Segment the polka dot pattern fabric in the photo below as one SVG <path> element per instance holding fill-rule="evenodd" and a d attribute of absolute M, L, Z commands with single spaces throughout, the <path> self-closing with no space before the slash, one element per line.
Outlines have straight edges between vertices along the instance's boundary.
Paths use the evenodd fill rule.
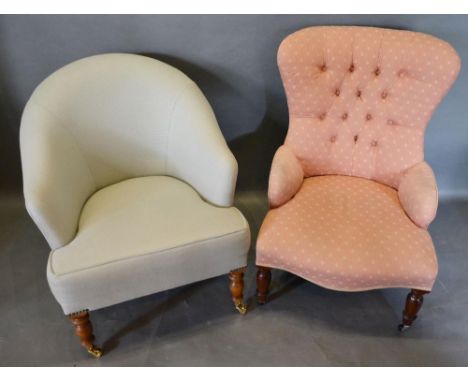
<path fill-rule="evenodd" d="M 402 287 L 431 290 L 437 274 L 437 261 L 434 248 L 429 233 L 424 229 L 418 227 L 410 220 L 401 207 L 396 190 L 374 181 L 356 177 L 331 175 L 311 177 L 304 180 L 301 188 L 292 200 L 282 206 L 269 211 L 260 230 L 257 243 L 257 265 L 287 270 L 326 288 L 344 291 L 357 291 L 390 287 Z"/>
<path fill-rule="evenodd" d="M 302 164 L 306 176 L 330 174 L 352 175 L 376 180 L 396 188 L 402 171 L 423 160 L 424 131 L 433 111 L 450 87 L 459 72 L 460 61 L 456 52 L 448 43 L 431 36 L 415 32 L 363 27 L 313 27 L 304 29 L 292 34 L 283 41 L 278 51 L 278 62 L 288 101 L 290 124 L 285 144 L 292 149 Z"/>
<path fill-rule="evenodd" d="M 303 182 L 304 174 L 300 163 L 290 149 L 286 146 L 281 146 L 276 152 L 273 161 L 269 179 L 268 196 L 270 206 L 275 207 L 282 205 L 294 196 Z"/>
<path fill-rule="evenodd" d="M 432 170 L 426 162 L 422 162 L 407 170 L 403 175 L 398 190 L 398 194 L 401 205 L 413 222 L 420 227 L 425 228 L 432 222 L 436 215 L 438 203 L 438 192 L 434 175 Z"/>
<path fill-rule="evenodd" d="M 275 157 L 270 175 L 269 196 L 271 207 L 259 232 L 257 244 L 257 265 L 284 269 L 322 286 L 335 290 L 354 291 L 391 287 L 404 287 L 430 291 L 437 275 L 437 259 L 430 235 L 425 229 L 435 216 L 437 205 L 437 189 L 432 171 L 424 161 L 424 132 L 432 113 L 457 77 L 460 67 L 460 58 L 448 43 L 431 36 L 415 32 L 363 27 L 312 27 L 293 33 L 282 42 L 278 52 L 278 64 L 288 100 L 290 126 L 282 150 L 286 147 L 291 151 L 280 161 Z M 295 169 L 296 161 L 302 167 L 303 183 L 296 184 L 300 171 L 294 170 L 288 179 L 283 168 Z M 286 186 L 280 182 L 292 182 Z"/>

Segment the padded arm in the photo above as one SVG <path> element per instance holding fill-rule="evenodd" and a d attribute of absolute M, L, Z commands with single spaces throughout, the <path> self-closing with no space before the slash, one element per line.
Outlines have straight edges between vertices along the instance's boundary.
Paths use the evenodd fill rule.
<path fill-rule="evenodd" d="M 425 228 L 432 222 L 436 214 L 438 202 L 438 192 L 434 174 L 430 166 L 426 162 L 422 162 L 413 166 L 405 171 L 400 181 L 398 192 L 399 198 L 402 205 L 407 214 L 414 223 L 420 227 Z"/>
<path fill-rule="evenodd" d="M 295 195 L 303 182 L 304 175 L 302 167 L 296 156 L 291 149 L 284 145 L 279 147 L 274 156 L 270 173 L 269 181 L 268 196 L 269 202 L 271 207 L 277 207 L 285 203 Z"/>
<path fill-rule="evenodd" d="M 233 198 L 237 179 L 238 167 L 236 160 L 229 149 L 217 123 L 216 118 L 211 107 L 201 91 L 192 81 L 189 86 L 179 96 L 174 107 L 170 132 L 167 157 L 167 174 L 182 179 L 191 185 L 208 201 L 219 206 L 232 206 Z"/>
<path fill-rule="evenodd" d="M 95 190 L 94 181 L 77 145 L 70 134 L 53 115 L 33 102 L 29 101 L 23 114 L 20 132 L 20 146 L 22 163 L 24 196 L 27 210 L 53 250 L 66 244 L 74 238 L 76 232 L 81 210 L 86 200 Z"/>

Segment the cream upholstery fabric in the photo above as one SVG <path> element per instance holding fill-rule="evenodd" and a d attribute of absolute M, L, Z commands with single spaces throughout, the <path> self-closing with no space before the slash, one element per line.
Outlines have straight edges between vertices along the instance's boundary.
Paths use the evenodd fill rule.
<path fill-rule="evenodd" d="M 215 276 L 246 265 L 246 255 L 249 245 L 249 229 L 246 220 L 235 207 L 220 208 L 204 202 L 192 187 L 177 179 L 165 176 L 152 176 L 127 180 L 107 187 L 95 193 L 86 203 L 81 214 L 78 233 L 71 243 L 52 252 L 49 261 L 48 277 L 53 291 L 65 311 L 72 312 L 85 306 L 90 309 L 109 305 L 109 295 L 102 296 L 93 289 L 105 290 L 108 282 L 106 275 L 115 272 L 108 269 L 120 268 L 121 274 L 117 285 L 112 286 L 112 303 L 126 300 L 130 289 L 133 298 Z M 88 270 L 98 268 L 103 276 L 93 281 L 89 281 Z M 141 274 L 152 270 L 146 276 L 135 279 L 133 272 L 137 270 Z M 73 280 L 77 280 L 82 285 L 76 289 Z"/>
<path fill-rule="evenodd" d="M 247 225 L 238 211 L 231 207 L 237 176 L 237 164 L 222 135 L 211 107 L 197 86 L 179 70 L 151 58 L 129 54 L 105 54 L 86 58 L 68 65 L 51 75 L 37 87 L 25 108 L 21 122 L 20 141 L 24 182 L 24 194 L 28 211 L 52 248 L 48 272 L 50 285 L 54 294 L 66 313 L 83 309 L 95 309 L 164 289 L 229 272 L 233 268 L 245 266 L 249 237 Z"/>
<path fill-rule="evenodd" d="M 220 131 L 211 107 L 197 86 L 185 75 L 171 66 L 150 58 L 128 54 L 106 54 L 83 59 L 66 66 L 48 77 L 33 93 L 24 111 L 20 133 L 25 195 L 28 210 L 53 249 L 61 247 L 73 239 L 83 203 L 93 192 L 108 185 L 128 178 L 151 175 L 168 175 L 177 177 L 192 185 L 205 199 L 219 206 L 231 206 L 237 175 L 237 164 Z"/>

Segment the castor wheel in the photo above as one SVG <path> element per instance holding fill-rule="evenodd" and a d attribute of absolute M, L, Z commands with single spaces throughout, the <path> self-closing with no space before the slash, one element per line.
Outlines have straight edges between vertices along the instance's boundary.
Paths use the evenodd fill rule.
<path fill-rule="evenodd" d="M 407 330 L 411 327 L 410 325 L 400 324 L 398 326 L 398 330 L 399 332 L 403 332 Z"/>
<path fill-rule="evenodd" d="M 265 296 L 258 296 L 257 294 L 257 304 L 260 305 L 265 305 L 267 302 L 267 297 Z"/>

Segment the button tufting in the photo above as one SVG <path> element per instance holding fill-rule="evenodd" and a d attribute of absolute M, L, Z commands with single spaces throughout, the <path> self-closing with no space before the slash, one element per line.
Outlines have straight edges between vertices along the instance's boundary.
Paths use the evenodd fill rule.
<path fill-rule="evenodd" d="M 354 137 L 354 142 L 357 143 L 359 137 L 360 136 L 356 135 Z"/>
<path fill-rule="evenodd" d="M 393 120 L 389 119 L 388 121 L 387 119 L 387 124 L 390 125 L 396 125 L 396 122 Z"/>
<path fill-rule="evenodd" d="M 349 72 L 351 73 L 354 72 L 355 68 L 354 63 L 352 63 L 349 68 Z"/>
<path fill-rule="evenodd" d="M 327 70 L 327 68 L 325 64 L 323 64 L 320 66 L 320 70 L 323 72 L 326 72 Z"/>
<path fill-rule="evenodd" d="M 323 113 L 319 115 L 319 119 L 322 120 L 324 120 L 326 117 L 326 113 Z"/>
<path fill-rule="evenodd" d="M 375 76 L 379 76 L 380 74 L 380 69 L 381 68 L 377 67 L 374 72 Z"/>
<path fill-rule="evenodd" d="M 372 115 L 371 114 L 367 114 L 366 116 L 366 120 L 368 120 L 368 121 L 372 119 Z"/>
<path fill-rule="evenodd" d="M 335 95 L 338 96 L 340 95 L 340 89 L 336 89 L 335 91 Z"/>
<path fill-rule="evenodd" d="M 384 99 L 386 99 L 388 95 L 389 94 L 385 91 L 384 90 L 381 94 L 381 98 Z"/>
<path fill-rule="evenodd" d="M 398 73 L 398 75 L 400 78 L 405 77 L 406 73 L 407 72 L 403 69 L 401 69 Z"/>
<path fill-rule="evenodd" d="M 334 143 L 336 140 L 336 136 L 334 135 L 330 137 L 330 142 Z"/>
<path fill-rule="evenodd" d="M 375 140 L 374 139 L 371 143 L 371 144 L 372 147 L 376 147 L 378 144 L 379 143 Z"/>
<path fill-rule="evenodd" d="M 345 114 L 342 114 L 341 118 L 342 120 L 346 120 L 348 118 L 348 114 L 347 113 L 343 113 Z"/>
<path fill-rule="evenodd" d="M 356 92 L 356 96 L 359 98 L 360 98 L 362 94 L 361 90 L 357 90 Z"/>

